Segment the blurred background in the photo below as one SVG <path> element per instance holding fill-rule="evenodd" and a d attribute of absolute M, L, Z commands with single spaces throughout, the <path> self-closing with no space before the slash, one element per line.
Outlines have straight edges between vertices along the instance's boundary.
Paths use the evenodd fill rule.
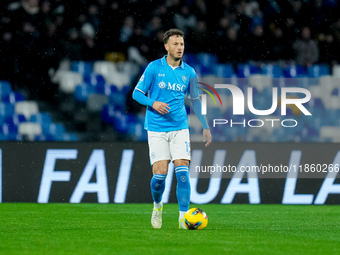
<path fill-rule="evenodd" d="M 339 98 L 340 82 L 340 53 L 337 49 L 340 45 L 340 7 L 337 0 L 300 0 L 278 1 L 272 0 L 242 1 L 222 0 L 218 1 L 194 0 L 129 0 L 23 0 L 19 1 L 1 0 L 0 5 L 0 140 L 7 141 L 147 141 L 144 125 L 145 108 L 132 100 L 131 95 L 134 87 L 148 63 L 164 55 L 163 33 L 170 28 L 179 28 L 186 33 L 185 61 L 195 69 L 199 77 L 206 79 L 223 77 L 243 89 L 248 85 L 254 88 L 254 106 L 259 109 L 269 109 L 272 101 L 272 87 L 304 87 L 311 91 L 312 98 L 305 107 L 312 113 L 312 117 L 303 116 L 293 108 L 288 109 L 286 119 L 293 118 L 300 122 L 297 128 L 283 128 L 279 125 L 269 129 L 239 128 L 221 128 L 211 131 L 216 141 L 275 142 L 340 142 L 340 102 Z M 209 106 L 209 117 L 218 112 L 220 118 L 232 119 L 230 95 L 225 94 L 226 103 L 223 109 Z M 199 135 L 202 131 L 193 115 L 190 119 L 192 136 Z M 246 120 L 259 118 L 246 113 Z M 283 119 L 278 112 L 277 118 Z"/>

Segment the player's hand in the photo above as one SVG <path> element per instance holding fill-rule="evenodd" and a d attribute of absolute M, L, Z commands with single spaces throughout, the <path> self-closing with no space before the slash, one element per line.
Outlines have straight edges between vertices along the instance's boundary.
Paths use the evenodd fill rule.
<path fill-rule="evenodd" d="M 158 112 L 159 113 L 163 115 L 169 113 L 170 107 L 169 108 L 168 104 L 162 102 L 156 101 L 155 101 L 152 106 L 152 108 Z"/>
<path fill-rule="evenodd" d="M 207 142 L 205 145 L 205 147 L 207 147 L 211 144 L 212 140 L 212 136 L 210 130 L 211 129 L 204 129 L 203 132 L 203 142 L 204 142 L 208 141 Z"/>

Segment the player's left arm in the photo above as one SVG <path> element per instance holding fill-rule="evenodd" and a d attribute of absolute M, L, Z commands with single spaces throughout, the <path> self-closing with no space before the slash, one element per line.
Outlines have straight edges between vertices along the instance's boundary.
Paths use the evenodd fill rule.
<path fill-rule="evenodd" d="M 190 101 L 193 109 L 197 117 L 201 123 L 203 128 L 203 142 L 206 142 L 205 147 L 209 146 L 211 144 L 212 140 L 212 136 L 207 122 L 206 118 L 201 112 L 201 101 L 199 97 L 198 98 L 192 99 Z"/>
<path fill-rule="evenodd" d="M 212 140 L 212 136 L 206 118 L 201 112 L 202 104 L 199 96 L 200 92 L 196 73 L 193 68 L 192 70 L 192 74 L 190 76 L 190 82 L 188 87 L 187 94 L 190 99 L 191 104 L 193 109 L 203 128 L 203 142 L 206 142 L 205 147 L 209 146 L 211 144 Z"/>

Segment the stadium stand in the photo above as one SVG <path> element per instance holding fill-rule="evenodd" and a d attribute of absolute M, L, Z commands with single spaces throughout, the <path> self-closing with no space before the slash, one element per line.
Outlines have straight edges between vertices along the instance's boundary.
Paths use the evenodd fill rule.
<path fill-rule="evenodd" d="M 339 83 L 340 74 L 339 55 L 332 47 L 340 42 L 339 29 L 336 25 L 340 19 L 339 4 L 335 1 L 321 1 L 321 6 L 315 6 L 314 1 L 293 0 L 285 3 L 278 1 L 201 1 L 205 8 L 193 1 L 159 1 L 156 6 L 150 1 L 133 1 L 126 9 L 126 2 L 118 0 L 98 1 L 79 0 L 71 1 L 56 0 L 32 1 L 27 0 L 15 1 L 1 1 L 0 7 L 4 10 L 0 25 L 2 51 L 5 52 L 0 64 L 0 140 L 56 141 L 89 140 L 146 140 L 146 132 L 143 128 L 143 116 L 145 108 L 133 102 L 131 96 L 132 90 L 148 62 L 163 56 L 162 34 L 169 28 L 175 27 L 181 15 L 180 6 L 188 6 L 194 22 L 186 25 L 182 29 L 186 30 L 186 50 L 184 61 L 195 68 L 199 78 L 226 78 L 244 91 L 248 85 L 253 86 L 254 108 L 267 109 L 271 107 L 272 97 L 272 87 L 303 87 L 311 91 L 313 97 L 306 106 L 312 113 L 313 117 L 303 116 L 294 108 L 287 108 L 287 117 L 294 117 L 299 123 L 299 128 L 289 129 L 278 126 L 271 130 L 256 130 L 252 128 L 217 127 L 214 132 L 218 141 L 260 141 L 333 142 L 338 141 L 338 129 L 340 116 Z M 313 57 L 320 56 L 314 63 L 302 63 L 292 45 L 301 38 L 301 32 L 306 27 L 310 28 L 311 38 L 317 45 Z M 219 108 L 208 102 L 208 115 L 243 122 L 231 113 L 232 100 L 229 94 L 222 94 L 224 105 Z M 193 126 L 196 120 L 191 120 L 191 132 L 198 137 L 201 129 Z M 247 111 L 243 120 L 262 119 Z M 279 107 L 273 114 L 282 121 Z M 319 11 L 319 19 L 314 19 L 316 7 Z M 253 6 L 259 6 L 254 15 Z"/>

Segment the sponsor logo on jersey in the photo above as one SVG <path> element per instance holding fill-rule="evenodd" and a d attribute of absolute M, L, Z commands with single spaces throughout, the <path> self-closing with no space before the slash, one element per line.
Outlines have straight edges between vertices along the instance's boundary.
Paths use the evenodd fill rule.
<path fill-rule="evenodd" d="M 186 89 L 186 85 L 174 83 L 172 85 L 169 81 L 167 85 L 164 81 L 162 81 L 158 83 L 158 87 L 161 89 L 164 89 L 165 88 L 169 90 L 175 91 L 179 91 L 184 92 Z"/>
<path fill-rule="evenodd" d="M 158 85 L 160 89 L 164 89 L 166 87 L 166 83 L 162 81 L 158 84 Z"/>
<path fill-rule="evenodd" d="M 168 86 L 167 89 L 175 91 L 179 91 L 184 92 L 186 88 L 186 86 L 181 84 L 175 84 L 177 83 L 170 84 L 172 83 L 168 82 Z"/>

